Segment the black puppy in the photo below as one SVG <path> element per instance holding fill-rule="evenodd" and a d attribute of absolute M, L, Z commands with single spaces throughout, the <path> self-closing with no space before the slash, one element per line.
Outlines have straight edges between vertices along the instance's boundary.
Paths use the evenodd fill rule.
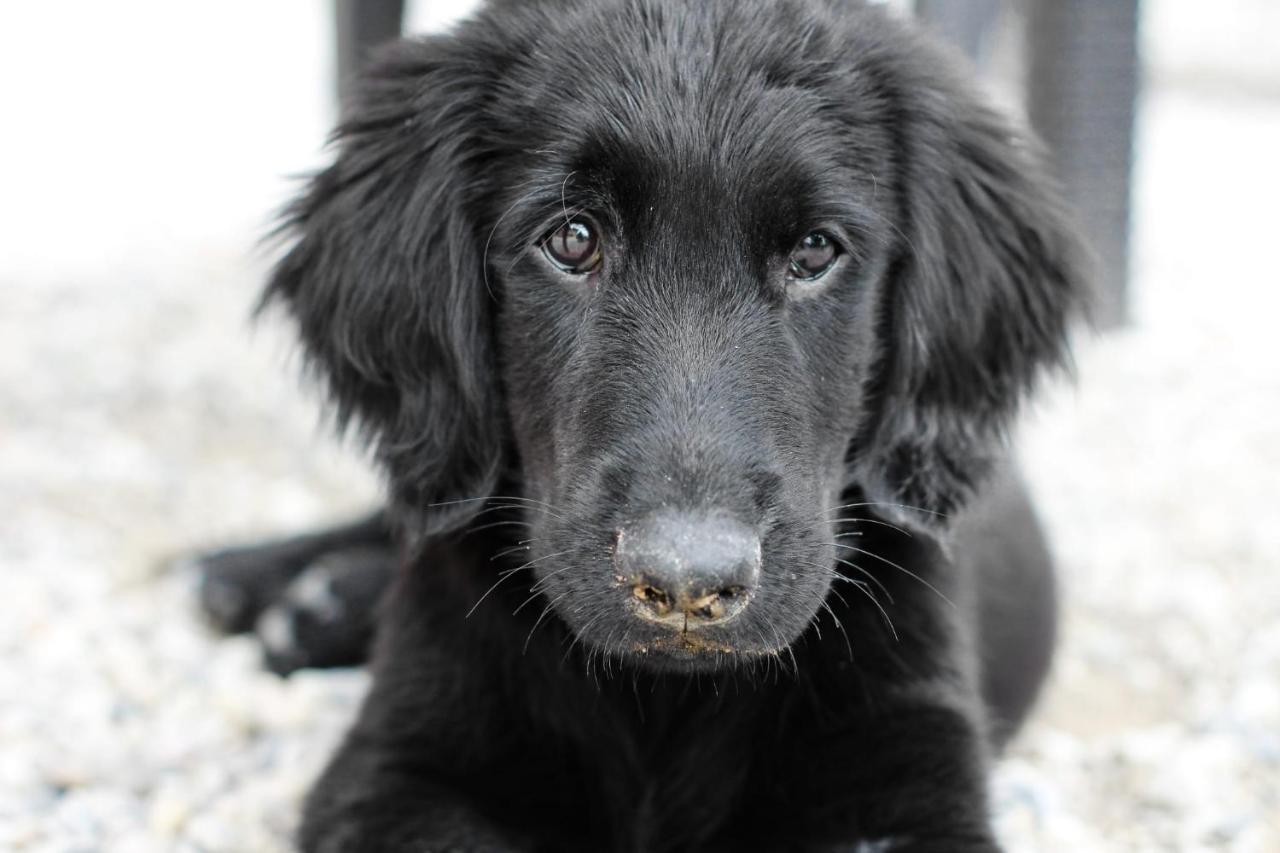
<path fill-rule="evenodd" d="M 385 470 L 406 554 L 380 615 L 372 691 L 351 734 L 309 797 L 300 837 L 304 850 L 822 850 L 995 851 L 986 804 L 987 759 L 1026 714 L 1049 660 L 1054 616 L 1049 557 L 1002 448 L 1002 435 L 1040 370 L 1062 362 L 1068 323 L 1084 299 L 1075 245 L 1028 143 L 979 99 L 935 46 L 871 8 L 825 1 L 545 0 L 493 4 L 449 34 L 393 46 L 366 75 L 339 134 L 340 154 L 293 207 L 287 227 L 298 239 L 269 282 L 267 301 L 287 308 L 344 424 L 358 424 Z"/>

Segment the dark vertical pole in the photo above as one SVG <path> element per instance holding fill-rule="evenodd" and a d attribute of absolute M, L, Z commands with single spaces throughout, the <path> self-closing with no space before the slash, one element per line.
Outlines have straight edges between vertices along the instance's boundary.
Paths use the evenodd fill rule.
<path fill-rule="evenodd" d="M 1000 12 L 1001 0 L 915 0 L 915 11 L 930 30 L 961 49 L 976 64 L 981 65 L 984 43 L 991 34 Z"/>
<path fill-rule="evenodd" d="M 367 58 L 370 49 L 382 43 L 398 37 L 401 33 L 404 8 L 404 0 L 334 0 L 337 71 L 336 85 L 340 101 L 344 96 L 351 79 Z"/>
<path fill-rule="evenodd" d="M 1028 111 L 1034 128 L 1047 143 L 1065 188 L 1077 211 L 1086 236 L 1099 261 L 1100 295 L 1097 317 L 1101 327 L 1115 327 L 1127 321 L 1127 295 L 1130 193 L 1134 117 L 1139 78 L 1137 47 L 1138 0 L 1028 0 Z"/>

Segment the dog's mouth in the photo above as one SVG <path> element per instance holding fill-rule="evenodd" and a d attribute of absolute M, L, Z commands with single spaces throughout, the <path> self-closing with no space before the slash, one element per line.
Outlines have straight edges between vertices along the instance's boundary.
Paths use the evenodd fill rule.
<path fill-rule="evenodd" d="M 768 658 L 773 658 L 783 654 L 784 649 L 763 648 L 738 644 L 726 637 L 712 636 L 697 631 L 682 631 L 632 640 L 626 648 L 616 650 L 625 660 L 636 666 L 658 672 L 675 672 L 688 674 L 709 673 L 738 668 Z"/>
<path fill-rule="evenodd" d="M 682 632 L 666 637 L 658 637 L 651 640 L 634 643 L 631 650 L 635 654 L 646 655 L 651 653 L 679 658 L 690 658 L 707 655 L 735 654 L 737 649 L 725 642 L 709 638 L 697 633 Z"/>

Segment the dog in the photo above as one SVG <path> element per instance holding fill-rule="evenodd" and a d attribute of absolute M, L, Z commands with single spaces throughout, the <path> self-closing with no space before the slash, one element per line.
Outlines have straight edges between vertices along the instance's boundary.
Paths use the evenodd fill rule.
<path fill-rule="evenodd" d="M 1006 442 L 1008 428 L 1040 375 L 1067 363 L 1070 332 L 1089 300 L 1083 255 L 1034 144 L 986 104 L 943 48 L 876 8 L 839 0 L 531 0 L 491 3 L 447 33 L 394 44 L 365 73 L 337 135 L 337 155 L 289 209 L 284 229 L 292 242 L 264 292 L 293 322 L 338 423 L 366 439 L 387 479 L 388 511 L 349 529 L 209 558 L 205 605 L 231 628 L 260 622 L 278 667 L 358 660 L 376 624 L 371 690 L 350 733 L 307 798 L 298 841 L 306 851 L 995 851 L 986 792 L 989 763 L 1027 715 L 1050 663 L 1056 614 L 1052 562 Z M 326 619 L 349 630 L 341 651 L 324 650 Z M 360 593 L 343 594 L 335 577 L 367 579 Z M 299 641 L 298 618 L 310 615 L 315 639 Z M 375 621 L 367 601 L 388 585 Z"/>

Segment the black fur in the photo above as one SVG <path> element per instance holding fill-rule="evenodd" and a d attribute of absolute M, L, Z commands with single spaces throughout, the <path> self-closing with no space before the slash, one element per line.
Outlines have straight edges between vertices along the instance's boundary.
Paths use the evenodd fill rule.
<path fill-rule="evenodd" d="M 394 515 L 412 546 L 381 614 L 372 690 L 354 729 L 309 798 L 300 841 L 305 850 L 994 850 L 985 799 L 986 760 L 1023 717 L 1047 666 L 1054 617 L 1048 559 L 1015 475 L 1002 467 L 1004 432 L 1040 371 L 1063 362 L 1068 322 L 1084 300 L 1074 244 L 1030 144 L 984 104 L 937 47 L 877 12 L 844 1 L 546 0 L 493 4 L 449 34 L 394 45 L 365 76 L 339 133 L 339 156 L 293 207 L 286 229 L 297 238 L 265 295 L 291 313 L 343 424 L 359 424 L 386 472 Z M 649 511 L 726 512 L 761 535 L 761 584 L 740 618 L 683 634 L 638 619 L 611 558 L 617 532 Z M 605 263 L 593 279 L 563 276 L 542 257 L 540 238 L 582 212 L 603 230 Z M 813 286 L 787 283 L 787 253 L 814 228 L 833 232 L 845 249 L 838 267 Z"/>

